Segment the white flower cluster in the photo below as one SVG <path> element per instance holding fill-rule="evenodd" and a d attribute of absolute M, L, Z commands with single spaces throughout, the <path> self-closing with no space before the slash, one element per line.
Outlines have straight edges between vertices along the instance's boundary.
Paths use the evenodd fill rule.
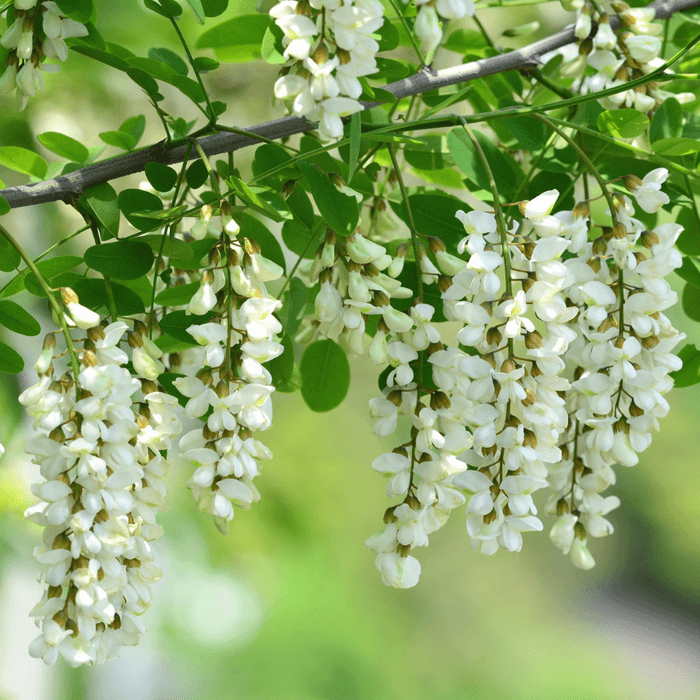
<path fill-rule="evenodd" d="M 343 132 L 342 117 L 359 111 L 363 108 L 358 100 L 363 90 L 359 78 L 375 73 L 377 69 L 375 57 L 380 45 L 370 36 L 383 25 L 383 6 L 378 0 L 283 0 L 270 9 L 270 15 L 283 33 L 284 57 L 288 62 L 274 87 L 276 98 L 288 101 L 290 110 L 296 116 L 305 116 L 319 123 L 320 138 L 325 141 L 340 138 Z"/>
<path fill-rule="evenodd" d="M 569 423 L 563 444 L 564 460 L 550 468 L 549 485 L 552 492 L 547 511 L 559 516 L 550 533 L 551 540 L 581 568 L 591 568 L 595 563 L 587 548 L 587 536 L 601 537 L 611 533 L 614 528 L 604 516 L 619 505 L 618 497 L 599 495 L 616 481 L 613 465 L 632 466 L 638 463 L 638 454 L 646 449 L 659 428 L 658 419 L 668 414 L 669 406 L 664 396 L 674 384 L 668 373 L 681 368 L 681 361 L 672 351 L 685 336 L 674 328 L 663 312 L 678 301 L 665 278 L 683 263 L 680 254 L 673 246 L 683 227 L 673 223 L 662 224 L 649 232 L 634 216 L 634 207 L 627 196 L 617 198 L 617 225 L 592 242 L 566 263 L 577 282 L 570 290 L 570 301 L 579 311 L 572 325 L 579 335 L 567 354 L 567 364 L 575 369 L 571 391 L 566 395 Z M 658 189 L 669 173 L 663 168 L 650 173 L 641 181 L 631 176 L 625 180 L 643 211 L 656 212 L 669 198 Z"/>
<path fill-rule="evenodd" d="M 225 533 L 234 514 L 233 505 L 247 509 L 261 497 L 252 480 L 259 474 L 258 461 L 272 458 L 270 451 L 253 437 L 253 431 L 267 430 L 272 423 L 271 376 L 262 364 L 282 354 L 283 346 L 273 339 L 283 328 L 273 314 L 281 302 L 270 298 L 249 298 L 234 310 L 226 323 L 208 323 L 190 326 L 188 331 L 204 349 L 202 362 L 206 368 L 193 376 L 177 378 L 174 383 L 175 387 L 188 398 L 185 413 L 192 418 L 206 417 L 206 424 L 185 434 L 179 443 L 183 458 L 196 469 L 189 483 L 200 511 L 212 514 L 218 527 Z"/>
<path fill-rule="evenodd" d="M 410 317 L 391 306 L 391 299 L 409 298 L 414 294 L 411 290 L 402 286 L 396 278 L 402 271 L 406 255 L 406 245 L 399 248 L 395 257 L 389 255 L 384 246 L 374 243 L 357 231 L 343 239 L 338 238 L 329 228 L 324 241 L 319 248 L 310 268 L 310 279 L 312 283 L 318 282 L 320 288 L 315 300 L 315 319 L 319 323 L 318 330 L 323 336 L 336 340 L 342 336 L 351 350 L 358 355 L 365 354 L 366 319 L 370 315 L 381 315 L 377 332 L 369 348 L 370 359 L 377 364 L 386 363 L 386 340 L 387 334 L 408 331 L 412 325 Z"/>
<path fill-rule="evenodd" d="M 421 50 L 425 55 L 429 55 L 437 49 L 442 41 L 443 31 L 439 20 L 457 20 L 468 16 L 472 17 L 475 13 L 475 6 L 473 0 L 415 0 L 418 10 L 415 20 L 413 29 L 420 43 Z"/>
<path fill-rule="evenodd" d="M 621 0 L 614 0 L 611 7 L 620 14 L 621 28 L 617 32 L 612 30 L 609 17 L 606 13 L 598 11 L 591 3 L 584 0 L 561 0 L 564 9 L 577 12 L 575 35 L 580 42 L 579 57 L 563 66 L 562 73 L 569 77 L 582 76 L 587 64 L 597 72 L 593 75 L 582 78 L 573 86 L 583 94 L 599 91 L 624 84 L 628 81 L 648 74 L 663 64 L 663 60 L 660 56 L 662 45 L 661 37 L 662 24 L 653 22 L 656 13 L 653 7 L 632 8 Z M 672 94 L 662 90 L 655 83 L 648 83 L 631 90 L 622 92 L 602 98 L 599 103 L 606 109 L 634 108 L 646 114 Z M 673 95 L 683 101 L 685 96 Z"/>
<path fill-rule="evenodd" d="M 263 256 L 259 245 L 253 239 L 237 238 L 241 230 L 237 222 L 231 217 L 229 204 L 223 201 L 218 216 L 214 216 L 214 211 L 210 205 L 204 205 L 196 222 L 190 229 L 189 234 L 196 240 L 201 240 L 209 233 L 221 238 L 220 242 L 211 250 L 209 257 L 210 268 L 205 270 L 199 278 L 200 286 L 186 307 L 187 314 L 203 315 L 215 308 L 219 302 L 217 295 L 227 287 L 227 274 L 230 281 L 230 289 L 232 293 L 244 298 L 255 296 L 268 297 L 265 283 L 278 279 L 285 273 L 280 266 Z M 228 273 L 218 264 L 224 261 Z"/>
<path fill-rule="evenodd" d="M 442 526 L 453 508 L 466 501 L 467 529 L 473 549 L 491 555 L 501 547 L 517 553 L 523 545 L 522 532 L 544 529 L 531 495 L 542 488 L 550 491 L 548 511 L 559 515 L 551 537 L 581 569 L 593 566 L 585 535 L 600 536 L 613 531 L 604 516 L 620 501 L 599 494 L 614 482 L 613 464 L 634 465 L 669 408 L 662 396 L 673 386 L 668 374 L 682 364 L 671 352 L 682 337 L 661 312 L 677 301 L 664 277 L 682 263 L 673 245 L 682 228 L 670 223 L 645 232 L 628 197 L 618 195 L 612 223 L 596 241 L 588 242 L 589 212 L 587 205 L 551 214 L 559 193 L 554 189 L 520 205 L 523 221 L 507 232 L 499 232 L 496 216 L 485 212 L 457 212 L 468 234 L 457 249 L 470 255 L 467 263 L 444 253 L 444 246 L 430 242 L 442 275 L 437 279 L 446 319 L 462 323 L 453 347 L 445 347 L 431 320 L 435 309 L 419 302 L 411 310 L 410 327 L 392 336 L 386 351 L 392 370 L 382 397 L 369 402 L 378 436 L 394 433 L 398 415 L 410 415 L 413 425 L 409 441 L 374 461 L 373 468 L 388 478 L 387 496 L 404 500 L 384 513 L 385 528 L 368 540 L 385 584 L 407 589 L 417 583 L 421 565 L 409 554 L 414 547 L 428 545 L 428 535 Z M 656 212 L 668 199 L 659 189 L 668 172 L 658 169 L 641 180 L 629 175 L 624 182 L 646 212 Z M 424 275 L 424 284 L 434 281 L 435 275 Z"/>
<path fill-rule="evenodd" d="M 0 79 L 0 94 L 10 92 L 17 88 L 17 101 L 19 112 L 25 108 L 29 98 L 35 96 L 37 89 L 41 90 L 43 86 L 42 72 L 58 72 L 61 66 L 44 63 L 44 59 L 48 58 L 66 61 L 68 56 L 68 49 L 65 40 L 69 38 L 87 36 L 89 31 L 86 26 L 65 16 L 56 3 L 50 0 L 14 0 L 13 22 L 0 39 L 0 46 L 10 50 L 7 60 L 5 70 Z M 41 16 L 42 36 L 35 35 L 35 23 Z"/>
<path fill-rule="evenodd" d="M 48 589 L 31 613 L 43 632 L 30 644 L 30 654 L 52 665 L 60 655 L 72 666 L 99 664 L 118 653 L 122 645 L 137 645 L 144 628 L 139 616 L 150 606 L 152 584 L 159 580 L 162 572 L 154 565 L 151 543 L 162 535 L 155 513 L 166 508 L 164 478 L 170 466 L 163 453 L 182 429 L 175 413 L 176 399 L 158 391 L 154 382 L 136 380 L 123 365 L 129 357 L 118 347 L 128 325 L 119 321 L 104 327 L 91 327 L 79 353 L 80 370 L 77 378 L 67 371 L 59 380 L 53 378 L 54 336 L 49 336 L 37 365 L 40 381 L 23 392 L 18 400 L 26 407 L 37 433 L 27 444 L 26 453 L 31 454 L 45 480 L 31 489 L 42 501 L 27 510 L 24 516 L 44 527 L 43 542 L 33 554 L 43 568 L 41 576 Z"/>

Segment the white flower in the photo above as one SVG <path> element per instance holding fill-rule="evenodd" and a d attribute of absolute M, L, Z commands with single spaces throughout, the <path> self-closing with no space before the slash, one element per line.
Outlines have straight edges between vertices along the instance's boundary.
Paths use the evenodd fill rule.
<path fill-rule="evenodd" d="M 187 328 L 188 333 L 192 336 L 199 345 L 204 346 L 204 364 L 210 367 L 218 367 L 224 360 L 225 355 L 224 348 L 221 344 L 226 342 L 227 330 L 219 324 L 215 323 L 207 323 L 200 325 L 192 325 Z"/>
<path fill-rule="evenodd" d="M 669 203 L 670 200 L 667 194 L 661 192 L 661 187 L 668 177 L 668 170 L 665 168 L 658 168 L 648 173 L 642 180 L 642 184 L 634 189 L 632 193 L 639 206 L 647 213 L 655 213 L 664 206 Z"/>
<path fill-rule="evenodd" d="M 658 36 L 640 35 L 629 37 L 625 39 L 625 44 L 632 58 L 638 62 L 643 64 L 648 63 L 657 58 L 661 50 L 662 44 L 661 40 Z"/>
<path fill-rule="evenodd" d="M 424 54 L 429 54 L 435 50 L 440 44 L 442 40 L 442 30 L 440 26 L 437 10 L 434 6 L 422 5 L 418 8 L 418 12 L 414 24 L 414 32 L 419 40 L 421 49 Z"/>
<path fill-rule="evenodd" d="M 411 556 L 402 557 L 396 552 L 380 553 L 376 560 L 376 566 L 382 576 L 382 581 L 385 585 L 397 588 L 411 588 L 417 584 L 421 573 L 421 566 L 417 559 Z"/>

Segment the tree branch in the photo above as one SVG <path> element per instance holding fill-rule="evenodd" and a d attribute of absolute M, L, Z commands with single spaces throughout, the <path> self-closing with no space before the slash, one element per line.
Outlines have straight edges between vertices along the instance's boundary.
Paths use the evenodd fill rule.
<path fill-rule="evenodd" d="M 53 201 L 71 201 L 86 189 L 117 178 L 143 171 L 146 163 L 156 161 L 168 164 L 183 162 L 188 149 L 188 139 L 165 150 L 162 143 L 84 167 L 71 173 L 35 184 L 18 186 L 0 190 L 0 196 L 4 197 L 13 209 Z M 538 67 L 541 63 L 541 56 L 575 41 L 573 25 L 551 36 L 521 49 L 437 71 L 427 68 L 408 78 L 386 85 L 383 89 L 401 98 L 511 70 Z M 304 118 L 284 117 L 251 127 L 248 132 L 262 138 L 227 132 L 221 132 L 199 138 L 198 144 L 208 156 L 229 152 L 260 143 L 264 140 L 274 140 L 315 129 L 316 125 Z M 700 6 L 700 0 L 658 0 L 649 6 L 656 9 L 656 19 L 665 19 L 676 13 Z M 611 24 L 614 29 L 620 25 L 617 16 L 611 18 Z M 366 110 L 380 103 L 365 103 Z"/>

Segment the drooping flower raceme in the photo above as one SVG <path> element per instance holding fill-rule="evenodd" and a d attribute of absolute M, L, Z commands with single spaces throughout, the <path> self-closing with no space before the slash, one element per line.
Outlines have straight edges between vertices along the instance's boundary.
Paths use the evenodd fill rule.
<path fill-rule="evenodd" d="M 377 0 L 283 0 L 270 9 L 270 16 L 283 33 L 284 57 L 288 62 L 274 87 L 274 95 L 287 103 L 292 114 L 319 122 L 319 135 L 325 141 L 339 138 L 343 132 L 342 117 L 361 110 L 359 98 L 363 90 L 359 78 L 375 73 L 377 69 L 375 56 L 379 48 L 377 41 L 371 37 L 383 24 L 383 5 Z"/>
<path fill-rule="evenodd" d="M 57 4 L 51 0 L 14 0 L 13 22 L 0 39 L 0 46 L 9 50 L 4 71 L 0 77 L 0 94 L 17 90 L 17 103 L 19 112 L 25 108 L 30 97 L 34 97 L 43 86 L 42 72 L 59 72 L 60 65 L 43 63 L 45 58 L 57 59 L 61 61 L 67 60 L 68 50 L 65 40 L 69 38 L 87 36 L 89 31 L 86 26 L 65 16 Z M 35 34 L 35 23 L 41 18 L 42 36 Z"/>
<path fill-rule="evenodd" d="M 42 632 L 30 645 L 30 654 L 51 664 L 61 655 L 71 666 L 99 664 L 118 653 L 121 646 L 137 644 L 144 630 L 140 616 L 150 605 L 151 587 L 162 575 L 154 564 L 151 543 L 162 534 L 154 516 L 165 508 L 163 479 L 170 465 L 164 454 L 180 431 L 175 398 L 159 392 L 153 382 L 134 379 L 123 365 L 128 356 L 117 347 L 128 325 L 118 322 L 91 328 L 79 354 L 80 370 L 77 378 L 70 370 L 55 380 L 53 362 L 42 357 L 37 364 L 42 371 L 38 383 L 24 391 L 19 398 L 33 420 L 35 434 L 25 448 L 39 467 L 44 481 L 31 489 L 41 502 L 27 510 L 25 517 L 44 527 L 43 541 L 33 554 L 43 568 L 41 578 L 48 588 L 31 613 Z M 53 349 L 55 342 L 45 342 L 43 356 Z"/>

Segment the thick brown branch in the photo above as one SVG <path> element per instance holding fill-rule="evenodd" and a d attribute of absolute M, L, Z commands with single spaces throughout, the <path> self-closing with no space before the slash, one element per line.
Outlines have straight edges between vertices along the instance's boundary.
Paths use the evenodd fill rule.
<path fill-rule="evenodd" d="M 160 144 L 84 167 L 69 174 L 39 183 L 8 188 L 0 191 L 0 195 L 6 199 L 13 209 L 53 201 L 69 201 L 90 187 L 131 174 L 143 171 L 146 163 L 156 161 L 170 164 L 182 162 L 188 149 L 187 144 L 183 143 L 166 150 Z M 553 35 L 519 50 L 437 71 L 425 69 L 413 76 L 388 85 L 383 88 L 400 98 L 506 71 L 538 66 L 542 55 L 571 43 L 575 40 L 572 26 Z M 285 117 L 251 127 L 246 131 L 274 140 L 315 129 L 315 124 L 303 118 Z M 260 143 L 256 138 L 226 132 L 221 132 L 198 139 L 200 146 L 208 156 L 229 152 Z M 656 9 L 656 19 L 664 19 L 675 13 L 700 6 L 700 0 L 658 0 L 650 5 Z M 610 21 L 614 29 L 620 24 L 616 16 Z"/>

